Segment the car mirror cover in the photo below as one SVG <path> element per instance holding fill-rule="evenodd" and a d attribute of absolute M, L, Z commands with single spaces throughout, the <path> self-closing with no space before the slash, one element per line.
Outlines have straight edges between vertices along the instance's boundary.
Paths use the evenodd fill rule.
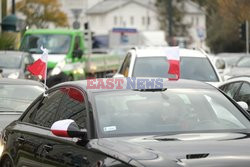
<path fill-rule="evenodd" d="M 55 122 L 51 127 L 51 132 L 55 135 L 61 137 L 81 137 L 83 134 L 82 130 L 81 132 L 78 126 L 75 122 L 75 121 L 70 119 L 66 119 L 64 120 L 60 120 Z"/>

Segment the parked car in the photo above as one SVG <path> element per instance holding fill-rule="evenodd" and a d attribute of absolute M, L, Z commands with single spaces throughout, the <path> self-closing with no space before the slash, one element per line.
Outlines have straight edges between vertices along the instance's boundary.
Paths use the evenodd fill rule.
<path fill-rule="evenodd" d="M 36 98 L 43 92 L 44 92 L 44 87 L 42 83 L 36 81 L 19 79 L 7 79 L 4 78 L 0 79 L 0 131 L 11 122 L 19 118 L 19 117 L 26 109 L 32 102 Z"/>
<path fill-rule="evenodd" d="M 160 166 L 183 167 L 187 166 L 198 167 L 204 166 L 223 167 L 234 166 L 241 167 L 250 165 L 250 147 L 249 143 L 250 115 L 231 99 L 211 85 L 196 81 L 186 80 L 170 81 L 158 78 L 142 78 L 134 82 L 128 82 L 127 78 L 110 78 L 108 79 L 68 82 L 55 86 L 47 91 L 47 96 L 41 96 L 34 101 L 20 118 L 6 127 L 2 135 L 3 150 L 0 165 L 5 166 L 41 166 L 104 166 L 108 167 L 127 166 Z M 151 84 L 157 81 L 158 87 L 139 89 L 141 81 L 147 81 Z M 112 84 L 111 89 L 103 86 L 99 89 L 99 83 Z M 127 89 L 132 83 L 138 86 L 131 89 Z M 93 89 L 93 85 L 98 86 Z"/>
<path fill-rule="evenodd" d="M 19 79 L 17 78 L 24 79 L 33 78 L 31 75 L 27 70 L 27 65 L 31 64 L 35 61 L 34 60 L 30 54 L 24 52 L 14 51 L 0 51 L 0 68 L 2 71 L 1 73 L 2 77 L 6 78 Z"/>
<path fill-rule="evenodd" d="M 219 89 L 221 89 L 223 91 L 230 97 L 237 101 L 243 101 L 247 103 L 249 108 L 250 104 L 250 76 L 239 76 L 230 79 L 226 81 L 220 85 L 219 84 Z M 247 109 L 250 111 L 250 108 Z"/>
<path fill-rule="evenodd" d="M 236 62 L 235 66 L 232 67 L 227 70 L 225 70 L 224 75 L 225 80 L 226 80 L 232 77 L 246 75 L 250 75 L 250 56 L 244 56 L 242 57 Z"/>
<path fill-rule="evenodd" d="M 165 49 L 163 47 L 147 47 L 145 48 L 134 48 L 129 51 L 128 52 L 123 62 L 118 71 L 114 76 L 115 78 L 124 77 L 162 77 L 169 78 L 168 71 L 169 65 L 167 62 L 167 57 L 165 53 L 160 51 Z M 215 67 L 211 61 L 206 54 L 200 51 L 196 50 L 186 49 L 180 48 L 180 62 L 181 60 L 180 67 L 180 78 L 184 79 L 188 79 L 201 81 L 208 82 L 215 85 L 222 81 Z"/>

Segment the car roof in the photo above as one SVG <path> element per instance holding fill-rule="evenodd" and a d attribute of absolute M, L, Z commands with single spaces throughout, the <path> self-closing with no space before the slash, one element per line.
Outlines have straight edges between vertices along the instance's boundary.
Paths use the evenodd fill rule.
<path fill-rule="evenodd" d="M 163 87 L 162 89 L 166 88 L 169 89 L 210 89 L 215 90 L 217 89 L 213 86 L 207 83 L 193 80 L 190 80 L 180 79 L 176 81 L 169 81 L 168 79 L 164 78 L 146 78 L 142 77 L 144 78 L 135 78 L 138 79 L 163 79 Z M 53 88 L 64 86 L 74 86 L 84 90 L 89 93 L 100 92 L 116 91 L 127 90 L 126 88 L 127 84 L 127 78 L 103 78 L 104 79 L 93 79 L 94 82 L 97 83 L 95 82 L 102 80 L 105 84 L 108 79 L 110 80 L 112 79 L 113 81 L 116 79 L 123 80 L 123 89 L 89 89 L 87 88 L 87 84 L 88 80 L 75 81 L 67 82 L 62 83 L 55 86 Z"/>
<path fill-rule="evenodd" d="M 16 55 L 25 56 L 29 55 L 29 53 L 20 51 L 0 51 L 0 55 Z"/>
<path fill-rule="evenodd" d="M 240 81 L 242 81 L 249 82 L 250 84 L 250 76 L 237 76 L 235 77 L 229 78 L 229 79 L 219 85 L 219 87 L 229 83 Z"/>
<path fill-rule="evenodd" d="M 0 78 L 0 84 L 16 85 L 30 85 L 44 87 L 43 84 L 43 83 L 37 81 L 25 79 L 14 79 L 4 78 Z"/>
<path fill-rule="evenodd" d="M 139 57 L 166 57 L 166 53 L 165 49 L 168 47 L 147 47 L 143 48 L 136 48 L 136 56 Z M 198 50 L 190 49 L 179 48 L 180 57 L 197 57 L 206 58 L 207 56 L 205 54 Z"/>

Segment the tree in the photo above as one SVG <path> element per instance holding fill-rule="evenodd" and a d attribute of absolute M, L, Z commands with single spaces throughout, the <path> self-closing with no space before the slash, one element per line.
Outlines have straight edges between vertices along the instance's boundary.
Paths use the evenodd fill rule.
<path fill-rule="evenodd" d="M 46 28 L 50 25 L 48 24 L 53 24 L 57 27 L 64 27 L 68 26 L 68 20 L 66 14 L 60 10 L 60 6 L 61 6 L 58 1 L 59 0 L 22 0 L 16 3 L 16 11 L 22 13 L 25 17 L 26 15 L 26 25 L 30 27 L 41 28 Z"/>
<path fill-rule="evenodd" d="M 183 23 L 183 19 L 182 21 L 184 15 L 183 4 L 185 0 L 173 0 L 172 3 L 172 36 L 182 36 L 182 37 L 187 35 L 187 29 L 189 25 Z M 158 13 L 158 17 L 160 24 L 162 30 L 167 31 L 168 31 L 169 23 L 168 16 L 169 18 L 167 10 L 169 9 L 169 5 L 168 1 L 170 0 L 157 0 L 156 3 L 156 5 Z M 170 35 L 169 33 L 168 36 Z"/>
<path fill-rule="evenodd" d="M 207 37 L 206 41 L 212 52 L 218 53 L 219 52 L 241 52 L 245 51 L 245 42 L 239 39 L 239 25 L 246 20 L 250 20 L 250 0 L 192 0 L 204 6 L 206 10 L 207 22 Z"/>

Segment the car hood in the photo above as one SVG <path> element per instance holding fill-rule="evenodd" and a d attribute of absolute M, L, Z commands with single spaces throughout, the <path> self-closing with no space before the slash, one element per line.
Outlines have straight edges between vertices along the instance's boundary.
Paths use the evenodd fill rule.
<path fill-rule="evenodd" d="M 17 120 L 20 116 L 22 113 L 20 112 L 21 113 L 17 112 L 0 112 L 0 119 L 1 117 L 0 122 L 0 132 L 9 124 L 15 120 Z"/>
<path fill-rule="evenodd" d="M 66 54 L 49 54 L 48 58 L 48 62 L 58 63 L 58 62 L 63 60 L 65 58 Z M 41 58 L 42 54 L 32 54 L 32 55 L 35 60 L 39 60 L 37 59 Z"/>
<path fill-rule="evenodd" d="M 3 77 L 8 77 L 9 75 L 10 74 L 18 72 L 20 72 L 20 69 L 14 69 L 0 68 L 3 70 L 2 73 L 1 73 Z"/>
<path fill-rule="evenodd" d="M 250 162 L 250 141 L 249 134 L 245 133 L 196 133 L 194 134 L 185 134 L 162 136 L 157 137 L 153 136 L 117 138 L 110 138 L 98 139 L 97 144 L 101 150 L 105 151 L 106 153 L 116 157 L 119 159 L 128 163 L 136 162 L 142 166 L 153 166 L 194 167 L 243 167 L 249 166 Z"/>

